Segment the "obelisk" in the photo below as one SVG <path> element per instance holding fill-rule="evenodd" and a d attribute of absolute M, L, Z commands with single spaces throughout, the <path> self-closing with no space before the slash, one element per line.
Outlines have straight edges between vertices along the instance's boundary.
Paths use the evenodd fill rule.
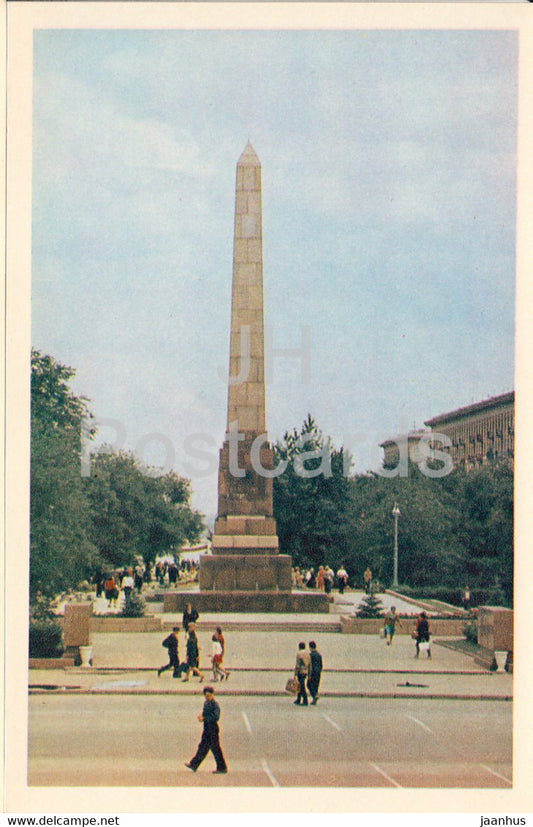
<path fill-rule="evenodd" d="M 212 544 L 212 555 L 201 558 L 200 591 L 278 592 L 291 590 L 291 557 L 280 554 L 273 509 L 273 480 L 269 473 L 273 467 L 273 453 L 266 432 L 264 364 L 264 340 L 261 164 L 249 142 L 237 162 L 236 180 L 231 325 L 226 436 L 219 457 L 218 496 L 218 512 Z"/>

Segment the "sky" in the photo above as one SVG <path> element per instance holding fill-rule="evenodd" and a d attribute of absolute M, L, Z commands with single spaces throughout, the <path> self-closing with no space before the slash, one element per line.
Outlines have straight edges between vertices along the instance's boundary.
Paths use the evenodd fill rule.
<path fill-rule="evenodd" d="M 225 435 L 227 389 L 218 372 L 228 372 L 235 166 L 249 139 L 262 164 L 265 324 L 274 350 L 300 350 L 300 357 L 267 353 L 273 371 L 267 386 L 267 425 L 271 442 L 298 427 L 310 412 L 324 434 L 353 451 L 355 474 L 380 467 L 380 442 L 442 413 L 514 389 L 514 340 L 517 86 L 517 34 L 511 31 L 200 31 L 120 30 L 39 30 L 34 34 L 33 213 L 32 240 L 32 346 L 75 368 L 74 391 L 89 398 L 91 410 L 101 423 L 97 441 L 136 451 L 145 462 L 191 477 L 194 506 L 210 517 L 216 513 L 217 457 Z M 211 456 L 193 457 L 191 444 Z"/>

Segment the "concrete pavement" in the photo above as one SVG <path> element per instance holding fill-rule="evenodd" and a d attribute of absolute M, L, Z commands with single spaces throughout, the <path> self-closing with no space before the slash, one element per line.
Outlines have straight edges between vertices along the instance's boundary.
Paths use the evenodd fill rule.
<path fill-rule="evenodd" d="M 262 616 L 254 615 L 211 616 L 203 614 L 197 628 L 201 652 L 201 666 L 206 682 L 212 682 L 210 663 L 212 629 L 219 625 L 223 628 L 226 641 L 224 667 L 231 671 L 229 680 L 217 684 L 219 695 L 284 695 L 285 680 L 292 674 L 298 642 L 314 639 L 325 661 L 320 695 L 336 697 L 425 697 L 511 700 L 512 695 L 512 675 L 487 672 L 464 653 L 447 647 L 448 639 L 433 639 L 431 660 L 423 654 L 416 660 L 414 642 L 407 634 L 398 634 L 390 647 L 379 636 L 340 634 L 327 630 L 331 616 L 289 617 L 269 616 L 270 631 L 254 631 L 254 627 L 261 629 Z M 137 694 L 201 694 L 202 685 L 193 675 L 188 683 L 172 678 L 170 669 L 158 678 L 156 669 L 166 662 L 167 651 L 161 646 L 163 633 L 96 633 L 92 635 L 93 653 L 93 668 L 76 667 L 64 670 L 29 670 L 30 693 L 67 692 Z M 180 632 L 180 660 L 185 654 L 185 639 Z"/>
<path fill-rule="evenodd" d="M 412 699 L 359 699 L 322 697 L 317 706 L 294 707 L 291 698 L 241 696 L 221 697 L 221 743 L 230 770 L 227 776 L 211 775 L 215 765 L 210 755 L 195 774 L 183 766 L 194 754 L 202 728 L 196 717 L 202 706 L 201 696 L 168 696 L 75 695 L 53 693 L 29 698 L 29 743 L 28 776 L 30 786 L 113 787 L 113 803 L 123 787 L 152 787 L 343 787 L 350 788 L 403 787 L 510 788 L 513 782 L 512 755 L 512 706 L 506 703 L 444 700 L 424 702 Z M 174 797 L 169 808 L 179 808 L 187 798 Z M 329 796 L 322 793 L 328 810 Z M 94 801 L 102 808 L 99 794 Z"/>

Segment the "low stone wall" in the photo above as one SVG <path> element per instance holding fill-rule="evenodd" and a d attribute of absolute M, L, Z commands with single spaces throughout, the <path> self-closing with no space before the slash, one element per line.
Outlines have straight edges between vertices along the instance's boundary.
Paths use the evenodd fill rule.
<path fill-rule="evenodd" d="M 378 635 L 384 626 L 384 618 L 372 619 L 367 619 L 348 616 L 341 616 L 341 632 L 349 634 L 362 634 L 369 635 L 374 634 Z M 464 620 L 459 618 L 457 619 L 430 619 L 430 632 L 432 637 L 445 637 L 450 636 L 457 637 L 461 637 L 463 633 Z M 402 627 L 396 626 L 396 635 L 406 634 L 409 636 L 415 627 L 415 618 L 411 619 L 401 618 Z"/>
<path fill-rule="evenodd" d="M 48 669 L 63 669 L 74 666 L 74 658 L 29 658 L 29 669 L 39 669 L 43 670 Z"/>
<path fill-rule="evenodd" d="M 93 615 L 90 619 L 90 629 L 92 633 L 105 632 L 124 632 L 129 633 L 152 632 L 162 631 L 162 621 L 161 617 L 150 616 L 135 618 L 128 618 L 116 616 L 103 616 Z"/>
<path fill-rule="evenodd" d="M 178 591 L 162 593 L 163 599 L 164 613 L 183 613 L 187 603 L 191 603 L 200 613 L 204 612 L 235 613 L 241 612 L 254 613 L 323 613 L 328 614 L 330 602 L 334 599 L 321 592 L 267 592 L 263 591 L 251 592 L 236 591 L 220 592 L 185 592 Z"/>
<path fill-rule="evenodd" d="M 478 664 L 490 669 L 496 668 L 494 652 L 499 651 L 507 652 L 506 667 L 507 672 L 513 672 L 513 610 L 502 607 L 483 606 L 478 609 L 478 643 L 479 649 L 475 659 Z"/>

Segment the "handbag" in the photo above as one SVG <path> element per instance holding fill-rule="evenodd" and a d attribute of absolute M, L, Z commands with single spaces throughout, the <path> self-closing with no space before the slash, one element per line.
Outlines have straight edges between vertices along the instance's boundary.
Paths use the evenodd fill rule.
<path fill-rule="evenodd" d="M 285 691 L 294 694 L 298 693 L 300 686 L 298 679 L 295 677 L 291 677 L 286 681 Z"/>
<path fill-rule="evenodd" d="M 429 641 L 424 641 L 419 644 L 419 649 L 424 652 L 425 652 L 429 651 L 430 647 L 430 645 Z"/>

